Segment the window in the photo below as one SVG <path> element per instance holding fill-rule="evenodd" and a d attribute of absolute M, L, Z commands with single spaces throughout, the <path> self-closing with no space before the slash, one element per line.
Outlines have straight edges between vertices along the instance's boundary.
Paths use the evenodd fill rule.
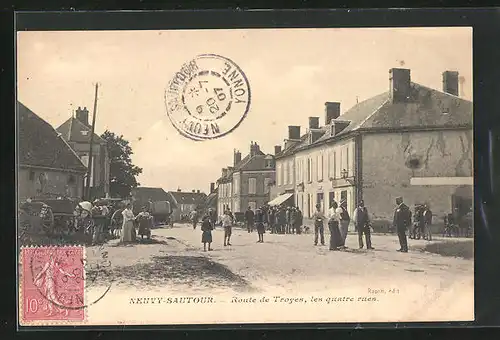
<path fill-rule="evenodd" d="M 271 178 L 265 178 L 264 181 L 264 189 L 265 193 L 269 193 L 270 189 Z"/>
<path fill-rule="evenodd" d="M 308 182 L 312 182 L 312 163 L 310 158 L 308 158 L 307 161 L 307 180 Z"/>
<path fill-rule="evenodd" d="M 318 181 L 322 181 L 323 179 L 323 155 L 321 152 L 317 157 L 317 179 Z"/>
<path fill-rule="evenodd" d="M 321 208 L 321 211 L 324 212 L 324 194 L 322 193 L 317 193 L 317 197 L 316 204 L 320 204 Z"/>
<path fill-rule="evenodd" d="M 346 163 L 345 168 L 347 171 L 348 176 L 352 175 L 351 174 L 350 167 L 350 154 L 351 150 L 350 145 L 347 145 L 346 148 Z"/>
<path fill-rule="evenodd" d="M 329 206 L 330 208 L 332 204 L 335 200 L 335 193 L 333 192 L 329 192 L 329 198 L 328 203 L 329 201 Z"/>
<path fill-rule="evenodd" d="M 239 182 L 239 177 L 235 177 L 234 179 L 234 183 L 233 187 L 234 191 L 234 194 L 238 194 Z"/>
<path fill-rule="evenodd" d="M 284 185 L 288 184 L 288 162 L 285 161 L 283 165 L 283 183 Z"/>
<path fill-rule="evenodd" d="M 345 145 L 342 149 L 342 154 L 341 167 L 341 171 L 345 169 L 346 171 L 348 168 L 348 163 L 347 165 L 348 156 L 347 154 L 348 150 L 346 146 Z"/>
<path fill-rule="evenodd" d="M 282 166 L 281 164 L 277 164 L 276 175 L 277 179 L 276 177 L 277 185 L 280 186 L 282 185 L 282 181 L 281 170 Z"/>
<path fill-rule="evenodd" d="M 334 178 L 340 178 L 341 168 L 341 150 L 337 150 L 339 151 L 334 152 L 334 157 L 335 171 Z"/>
<path fill-rule="evenodd" d="M 256 178 L 249 178 L 248 183 L 249 184 L 248 189 L 249 187 L 248 192 L 250 194 L 256 194 Z"/>
<path fill-rule="evenodd" d="M 289 164 L 289 170 L 288 174 L 289 176 L 288 180 L 288 184 L 292 184 L 293 182 L 293 161 L 290 161 Z"/>
<path fill-rule="evenodd" d="M 68 184 L 71 185 L 75 184 L 76 180 L 74 175 L 72 174 L 71 173 L 68 177 Z"/>

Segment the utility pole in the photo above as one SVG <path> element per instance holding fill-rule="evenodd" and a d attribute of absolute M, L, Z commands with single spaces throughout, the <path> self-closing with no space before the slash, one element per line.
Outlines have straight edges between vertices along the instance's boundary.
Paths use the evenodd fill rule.
<path fill-rule="evenodd" d="M 89 150 L 88 171 L 86 181 L 86 197 L 89 202 L 91 199 L 90 194 L 91 196 L 91 189 L 90 191 L 91 181 L 91 177 L 93 166 L 93 148 L 94 136 L 96 116 L 97 105 L 98 95 L 98 85 L 96 82 L 95 91 L 95 97 L 94 101 L 93 114 L 91 130 L 90 143 Z"/>

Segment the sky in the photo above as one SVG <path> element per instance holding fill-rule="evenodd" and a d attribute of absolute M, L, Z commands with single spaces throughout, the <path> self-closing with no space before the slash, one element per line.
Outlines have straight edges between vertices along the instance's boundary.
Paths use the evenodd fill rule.
<path fill-rule="evenodd" d="M 324 124 L 324 102 L 329 101 L 340 102 L 342 113 L 361 101 L 388 90 L 390 67 L 410 68 L 412 81 L 438 90 L 442 90 L 442 72 L 446 70 L 458 71 L 462 80 L 459 96 L 472 101 L 472 28 L 455 27 L 451 28 L 368 28 L 196 30 L 128 31 L 19 32 L 17 38 L 17 70 L 18 100 L 56 128 L 70 117 L 76 108 L 85 106 L 92 112 L 96 81 L 99 85 L 96 121 L 96 132 L 100 134 L 107 129 L 129 140 L 133 150 L 132 161 L 144 170 L 138 179 L 142 186 L 162 187 L 166 190 L 200 190 L 208 192 L 210 183 L 217 180 L 223 167 L 232 165 L 234 148 L 240 150 L 244 157 L 249 151 L 251 141 L 257 142 L 265 153 L 273 153 L 274 145 L 282 145 L 288 133 L 287 125 L 301 125 L 304 133 L 310 116 L 320 116 L 320 125 Z M 247 76 L 252 94 L 249 112 L 239 127 L 230 134 L 216 140 L 194 141 L 180 135 L 168 119 L 164 100 L 165 89 L 170 80 L 182 65 L 197 55 L 211 53 L 227 57 L 236 63 Z"/>

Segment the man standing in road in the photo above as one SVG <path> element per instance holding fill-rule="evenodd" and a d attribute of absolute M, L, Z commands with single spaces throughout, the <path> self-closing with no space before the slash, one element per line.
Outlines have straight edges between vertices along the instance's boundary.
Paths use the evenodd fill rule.
<path fill-rule="evenodd" d="M 411 222 L 411 212 L 408 206 L 403 203 L 403 198 L 399 196 L 396 200 L 397 207 L 394 214 L 393 226 L 396 228 L 399 240 L 400 246 L 401 248 L 397 251 L 408 253 L 408 248 L 406 234 L 406 229 L 410 226 Z"/>
<path fill-rule="evenodd" d="M 245 213 L 245 219 L 248 233 L 249 233 L 253 232 L 254 224 L 254 219 L 255 215 L 250 206 L 249 206 L 246 212 Z"/>
<path fill-rule="evenodd" d="M 193 210 L 191 213 L 190 217 L 193 227 L 193 229 L 196 229 L 198 221 L 198 214 L 196 210 Z"/>
<path fill-rule="evenodd" d="M 369 217 L 367 209 L 364 205 L 364 201 L 362 199 L 356 209 L 355 208 L 353 219 L 354 217 L 354 223 L 356 227 L 358 234 L 358 239 L 359 247 L 361 250 L 364 246 L 363 241 L 363 233 L 365 236 L 367 249 L 373 249 L 371 242 L 371 238 L 369 221 Z"/>
<path fill-rule="evenodd" d="M 348 233 L 348 229 L 350 221 L 350 217 L 348 212 L 347 209 L 347 202 L 345 199 L 341 201 L 340 206 L 341 211 L 340 214 L 340 231 L 342 239 L 342 247 L 345 247 L 346 238 Z"/>
<path fill-rule="evenodd" d="M 321 245 L 325 245 L 324 234 L 324 225 L 325 217 L 322 211 L 321 210 L 321 206 L 320 204 L 316 204 L 316 211 L 313 215 L 312 218 L 314 222 L 315 232 L 314 245 L 316 246 L 318 243 L 318 233 L 320 236 Z"/>
<path fill-rule="evenodd" d="M 224 246 L 231 245 L 230 243 L 230 239 L 232 232 L 233 219 L 229 210 L 226 210 L 222 218 L 222 225 L 224 229 Z"/>

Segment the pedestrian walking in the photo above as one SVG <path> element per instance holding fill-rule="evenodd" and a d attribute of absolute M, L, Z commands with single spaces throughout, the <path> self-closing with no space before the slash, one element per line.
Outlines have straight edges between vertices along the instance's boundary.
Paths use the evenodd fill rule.
<path fill-rule="evenodd" d="M 321 206 L 320 204 L 316 204 L 316 210 L 312 217 L 314 222 L 315 232 L 314 245 L 318 245 L 318 236 L 320 236 L 321 245 L 325 245 L 324 234 L 324 225 L 325 217 L 322 211 L 321 210 Z"/>
<path fill-rule="evenodd" d="M 231 245 L 230 243 L 230 239 L 232 232 L 233 219 L 231 216 L 231 212 L 228 210 L 226 210 L 222 218 L 222 225 L 224 229 L 224 246 Z"/>
<path fill-rule="evenodd" d="M 296 226 L 297 212 L 295 207 L 291 207 L 290 214 L 290 232 L 291 234 L 295 234 L 296 230 Z"/>
<path fill-rule="evenodd" d="M 250 206 L 249 206 L 245 213 L 245 221 L 247 226 L 247 230 L 249 234 L 250 233 L 253 232 L 254 226 L 254 220 L 255 214 L 252 210 Z"/>
<path fill-rule="evenodd" d="M 432 241 L 432 234 L 431 230 L 432 220 L 432 212 L 429 208 L 427 204 L 424 204 L 423 209 L 423 217 L 424 223 L 423 232 L 427 239 L 427 241 Z"/>
<path fill-rule="evenodd" d="M 371 242 L 370 223 L 368 211 L 364 204 L 364 200 L 360 200 L 358 206 L 355 210 L 353 216 L 354 222 L 358 235 L 358 239 L 359 249 L 362 249 L 364 247 L 363 240 L 363 234 L 364 234 L 366 242 L 367 249 L 374 249 Z"/>
<path fill-rule="evenodd" d="M 291 229 L 291 225 L 290 227 L 291 221 L 291 207 L 287 207 L 285 210 L 285 234 L 289 234 Z"/>
<path fill-rule="evenodd" d="M 301 234 L 302 233 L 303 215 L 300 209 L 297 206 L 296 211 L 295 229 L 295 230 L 297 234 Z"/>
<path fill-rule="evenodd" d="M 346 238 L 348 234 L 348 230 L 350 222 L 350 218 L 349 214 L 347 210 L 347 202 L 345 199 L 341 201 L 340 206 L 340 230 L 342 238 L 342 246 L 346 247 L 345 246 Z"/>
<path fill-rule="evenodd" d="M 276 217 L 276 215 L 274 207 L 271 207 L 268 211 L 268 218 L 269 226 L 271 234 L 275 233 Z"/>
<path fill-rule="evenodd" d="M 394 228 L 397 230 L 400 246 L 399 252 L 408 252 L 408 249 L 406 233 L 407 228 L 411 225 L 411 212 L 408 206 L 404 204 L 402 197 L 397 197 L 396 202 L 397 206 L 395 210 L 393 224 Z"/>
<path fill-rule="evenodd" d="M 342 236 L 341 235 L 339 225 L 340 227 L 340 218 L 338 204 L 334 201 L 330 202 L 330 207 L 328 211 L 328 225 L 330 233 L 330 244 L 329 249 L 333 251 L 340 250 L 343 244 Z"/>
<path fill-rule="evenodd" d="M 190 215 L 190 217 L 194 231 L 196 229 L 198 221 L 198 214 L 196 210 L 193 210 Z"/>
<path fill-rule="evenodd" d="M 263 237 L 264 232 L 265 234 L 264 219 L 264 214 L 262 210 L 262 208 L 258 209 L 257 209 L 255 213 L 255 222 L 258 234 L 258 239 L 257 243 L 262 243 L 264 242 Z"/>
<path fill-rule="evenodd" d="M 211 245 L 212 241 L 212 236 L 213 224 L 209 214 L 208 216 L 208 214 L 203 217 L 201 226 L 202 234 L 202 241 L 204 249 L 204 251 L 206 251 L 206 247 L 208 242 L 208 251 L 212 251 Z"/>
<path fill-rule="evenodd" d="M 134 238 L 135 232 L 134 221 L 135 217 L 131 209 L 132 207 L 130 203 L 127 203 L 125 208 L 122 212 L 123 220 L 121 235 L 120 242 L 123 243 L 129 243 L 135 241 L 135 236 Z"/>

